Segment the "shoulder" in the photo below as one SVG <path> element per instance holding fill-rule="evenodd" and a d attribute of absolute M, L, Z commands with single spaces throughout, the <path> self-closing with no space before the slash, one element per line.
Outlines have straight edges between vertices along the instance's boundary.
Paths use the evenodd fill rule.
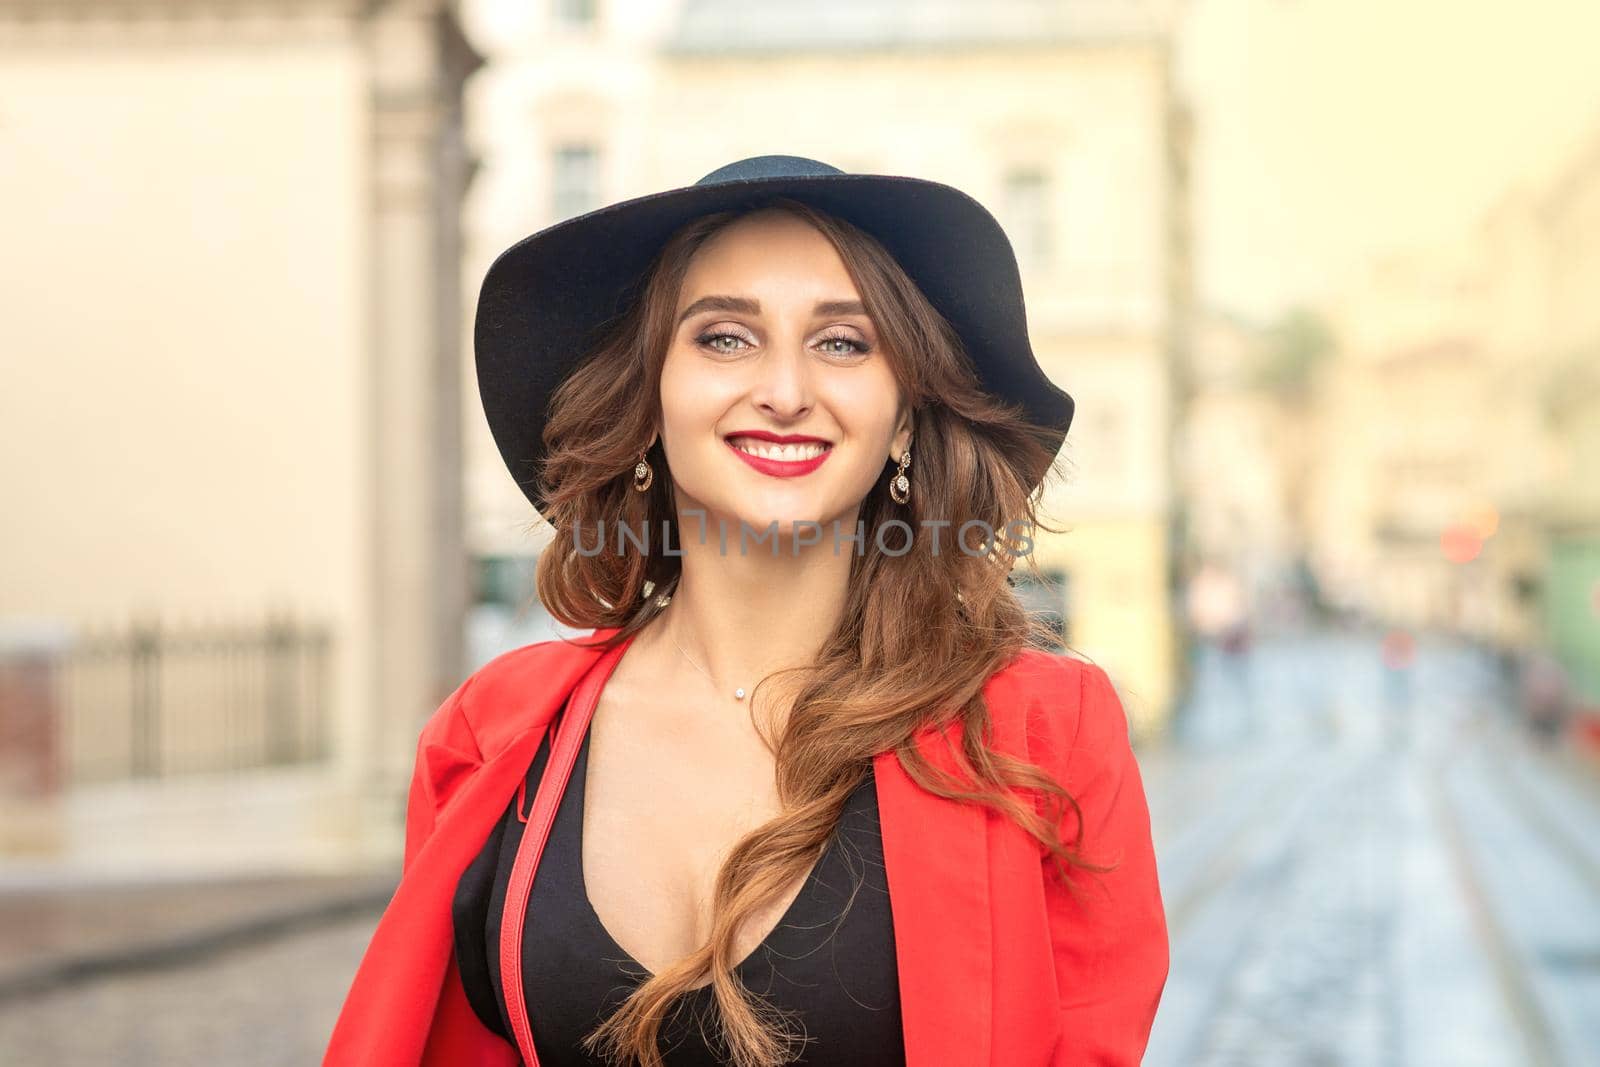
<path fill-rule="evenodd" d="M 985 695 L 997 741 L 1028 758 L 1061 771 L 1088 766 L 1129 745 L 1129 725 L 1123 704 L 1109 675 L 1101 666 L 1074 656 L 1030 647 L 1020 653 L 987 679 Z"/>
<path fill-rule="evenodd" d="M 437 708 L 423 726 L 419 744 L 451 749 L 475 761 L 491 758 L 519 733 L 545 725 L 559 708 L 577 680 L 604 650 L 595 641 L 607 637 L 611 631 L 599 631 L 576 638 L 557 638 L 536 642 L 499 654 L 472 672 Z"/>

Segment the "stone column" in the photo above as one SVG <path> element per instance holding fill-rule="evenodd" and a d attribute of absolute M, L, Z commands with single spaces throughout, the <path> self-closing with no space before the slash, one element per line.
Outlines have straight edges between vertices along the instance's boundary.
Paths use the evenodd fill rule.
<path fill-rule="evenodd" d="M 464 675 L 463 631 L 468 583 L 461 500 L 462 454 L 460 419 L 460 203 L 471 165 L 463 148 L 461 95 L 464 78 L 482 62 L 461 35 L 452 5 L 441 0 L 390 0 L 371 7 L 365 29 L 370 58 L 372 102 L 372 191 L 369 373 L 372 429 L 374 681 L 368 795 L 391 816 L 411 771 L 418 728 Z"/>

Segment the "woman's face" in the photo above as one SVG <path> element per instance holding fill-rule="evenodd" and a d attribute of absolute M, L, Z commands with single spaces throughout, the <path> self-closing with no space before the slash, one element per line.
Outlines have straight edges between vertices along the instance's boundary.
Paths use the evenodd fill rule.
<path fill-rule="evenodd" d="M 910 418 L 873 324 L 838 253 L 826 237 L 797 216 L 768 209 L 742 217 L 709 238 L 692 259 L 679 296 L 674 333 L 661 374 L 662 440 L 680 507 L 704 510 L 708 543 L 716 543 L 719 522 L 725 522 L 730 552 L 738 552 L 740 521 L 762 534 L 775 520 L 781 536 L 805 520 L 821 524 L 820 544 L 831 544 L 837 518 L 841 536 L 854 534 L 858 505 L 910 439 Z M 682 534 L 686 541 L 700 536 L 696 517 L 689 515 Z M 751 541 L 746 552 L 771 551 L 771 546 Z M 784 444 L 763 437 L 791 438 Z"/>

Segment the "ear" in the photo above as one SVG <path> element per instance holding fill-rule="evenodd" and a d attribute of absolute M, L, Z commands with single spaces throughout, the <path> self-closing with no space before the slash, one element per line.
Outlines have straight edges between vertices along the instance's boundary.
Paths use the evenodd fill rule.
<path fill-rule="evenodd" d="M 911 442 L 914 425 L 911 411 L 907 408 L 902 410 L 902 414 L 891 442 L 889 461 L 897 464 Z"/>

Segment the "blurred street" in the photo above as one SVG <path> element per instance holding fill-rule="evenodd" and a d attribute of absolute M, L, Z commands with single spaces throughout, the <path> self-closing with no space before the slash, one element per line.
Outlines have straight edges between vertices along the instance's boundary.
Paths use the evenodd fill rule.
<path fill-rule="evenodd" d="M 1465 646 L 1422 641 L 1403 678 L 1388 676 L 1375 635 L 1276 637 L 1230 662 L 1225 652 L 1203 649 L 1172 743 L 1140 750 L 1173 934 L 1173 967 L 1145 1063 L 1158 1067 L 1274 1064 L 1367 1067 L 1580 1067 L 1600 1060 L 1600 778 L 1569 755 L 1540 749 L 1506 715 L 1507 700 L 1492 663 Z M 126 965 L 100 977 L 61 978 L 46 992 L 0 998 L 0 1062 L 127 1065 L 210 1063 L 287 1066 L 317 1061 L 378 911 L 324 908 L 324 917 L 201 950 L 152 956 L 152 967 Z M 173 905 L 191 915 L 208 905 L 178 897 Z M 317 894 L 301 886 L 301 908 L 316 908 Z"/>
<path fill-rule="evenodd" d="M 301 1067 L 319 1062 L 345 993 L 376 920 L 376 913 L 298 931 L 276 940 L 233 949 L 177 967 L 123 973 L 0 1004 L 0 1063 L 119 1067 L 164 1067 L 168 1065 L 237 1065 L 241 1067 Z"/>
<path fill-rule="evenodd" d="M 1205 653 L 1195 676 L 1195 696 L 1179 725 L 1186 743 L 1143 755 L 1173 940 L 1173 967 L 1145 1062 L 1153 1067 L 1265 1064 L 1486 1067 L 1600 1064 L 1600 778 L 1566 754 L 1544 752 L 1515 727 L 1491 661 L 1458 645 L 1421 643 L 1413 665 L 1390 675 L 1375 637 L 1280 638 L 1259 644 L 1233 672 L 1222 653 Z"/>
<path fill-rule="evenodd" d="M 712 204 L 735 164 L 828 179 L 780 186 L 818 212 L 821 300 L 796 354 L 842 330 L 913 393 L 919 461 L 882 471 L 908 470 L 928 568 L 851 566 L 859 590 L 785 590 L 788 641 L 832 628 L 822 609 L 846 602 L 857 619 L 902 620 L 900 574 L 936 574 L 940 525 L 1003 517 L 1020 434 L 937 389 L 953 358 L 1026 422 L 1073 407 L 1009 593 L 1059 644 L 1101 666 L 1123 701 L 1151 809 L 1173 960 L 1143 1062 L 1158 1067 L 1600 1067 L 1600 395 L 1600 3 L 1350 0 L 872 0 L 370 0 L 0 0 L 0 292 L 6 295 L 0 493 L 0 1065 L 315 1065 L 398 876 L 420 730 L 466 679 L 503 653 L 617 618 L 616 589 L 687 595 L 689 619 L 728 621 L 691 587 L 760 590 L 840 572 L 805 538 L 821 565 L 694 579 L 678 500 L 742 521 L 845 515 L 867 472 L 773 485 L 726 447 L 727 423 L 868 444 L 872 395 L 847 392 L 833 359 L 778 360 L 781 312 L 752 300 L 698 329 L 659 311 L 699 280 L 723 222 L 668 206 Z M 615 577 L 573 581 L 572 523 L 539 502 L 535 441 L 562 423 L 557 397 L 593 432 L 590 518 L 678 537 L 615 538 Z M 770 653 L 703 633 L 681 644 L 683 677 L 750 676 Z M 761 269 L 733 293 L 766 291 L 765 271 L 812 265 L 778 251 L 711 259 Z M 518 369 L 494 351 L 535 327 L 557 359 Z M 706 360 L 708 341 L 738 330 L 752 360 Z M 551 388 L 595 358 L 607 387 Z M 974 642 L 958 616 L 911 621 Z M 868 562 L 889 549 L 862 528 Z"/>
<path fill-rule="evenodd" d="M 382 907 L 394 889 L 392 877 L 327 877 L 210 880 L 198 883 L 48 887 L 7 877 L 0 892 L 0 1064 L 145 1065 L 192 1064 L 280 1065 L 317 1063 L 355 968 Z"/>

